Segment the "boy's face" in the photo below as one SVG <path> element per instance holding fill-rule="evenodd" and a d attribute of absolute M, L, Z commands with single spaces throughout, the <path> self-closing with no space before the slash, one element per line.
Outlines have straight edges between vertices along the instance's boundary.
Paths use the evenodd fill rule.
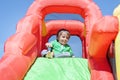
<path fill-rule="evenodd" d="M 68 40 L 69 40 L 69 36 L 66 32 L 62 32 L 62 34 L 60 35 L 58 39 L 59 43 L 63 45 L 67 44 Z"/>

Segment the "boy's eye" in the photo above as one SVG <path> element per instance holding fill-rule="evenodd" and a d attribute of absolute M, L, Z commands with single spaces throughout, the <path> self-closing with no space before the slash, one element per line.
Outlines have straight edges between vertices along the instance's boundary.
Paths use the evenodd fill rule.
<path fill-rule="evenodd" d="M 62 38 L 64 38 L 68 39 L 70 38 L 66 36 L 62 36 Z"/>

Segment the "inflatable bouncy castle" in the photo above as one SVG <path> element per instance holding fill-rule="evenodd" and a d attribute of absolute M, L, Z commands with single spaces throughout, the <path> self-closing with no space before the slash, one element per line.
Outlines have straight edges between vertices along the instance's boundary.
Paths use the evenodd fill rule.
<path fill-rule="evenodd" d="M 0 80 L 116 80 L 114 79 L 120 80 L 120 62 L 119 64 L 120 58 L 120 35 L 119 31 L 120 27 L 119 25 L 120 21 L 120 6 L 114 10 L 114 12 L 113 16 L 103 16 L 98 6 L 91 0 L 39 0 L 35 0 L 29 8 L 24 18 L 23 18 L 18 22 L 17 27 L 16 33 L 7 39 L 4 49 L 4 54 L 1 60 L 0 61 Z M 44 43 L 48 42 L 49 38 L 54 35 L 55 35 L 58 30 L 63 28 L 66 29 L 70 31 L 71 35 L 79 37 L 82 43 L 82 57 L 84 58 L 54 58 L 52 59 L 42 58 L 40 52 L 44 49 L 46 48 Z M 51 13 L 64 13 L 77 14 L 81 16 L 84 20 L 84 22 L 83 22 L 76 20 L 60 20 L 44 21 L 45 16 Z M 115 59 L 116 65 L 117 66 L 113 67 L 115 64 L 111 65 L 110 59 Z M 78 49 L 80 49 L 79 46 Z"/>

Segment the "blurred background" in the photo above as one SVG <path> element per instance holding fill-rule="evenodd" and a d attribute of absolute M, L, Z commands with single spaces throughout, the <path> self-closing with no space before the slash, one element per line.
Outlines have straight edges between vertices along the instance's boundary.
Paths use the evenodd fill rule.
<path fill-rule="evenodd" d="M 24 17 L 28 9 L 34 0 L 1 0 L 0 5 L 0 59 L 3 56 L 4 52 L 4 45 L 6 40 L 16 32 L 16 25 L 20 19 Z M 93 0 L 100 9 L 102 13 L 104 16 L 107 15 L 112 15 L 114 9 L 120 4 L 120 0 Z M 76 14 L 61 14 L 53 13 L 51 14 L 50 14 L 45 17 L 45 21 L 54 20 L 60 19 L 63 20 L 61 19 L 70 20 L 68 19 L 73 20 L 80 20 L 82 22 L 85 20 L 81 18 L 82 17 Z M 72 36 L 70 39 L 69 43 L 72 48 L 73 51 L 76 57 L 81 57 L 82 49 L 81 40 L 76 36 Z M 56 38 L 54 37 L 56 36 L 54 36 L 50 38 L 50 41 Z"/>

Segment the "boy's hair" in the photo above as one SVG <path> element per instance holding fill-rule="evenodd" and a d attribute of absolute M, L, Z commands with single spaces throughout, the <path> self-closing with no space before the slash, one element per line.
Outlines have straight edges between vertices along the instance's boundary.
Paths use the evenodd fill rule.
<path fill-rule="evenodd" d="M 60 29 L 57 33 L 56 38 L 57 36 L 57 41 L 62 32 L 66 32 L 70 39 L 70 32 L 68 30 L 64 29 Z"/>

